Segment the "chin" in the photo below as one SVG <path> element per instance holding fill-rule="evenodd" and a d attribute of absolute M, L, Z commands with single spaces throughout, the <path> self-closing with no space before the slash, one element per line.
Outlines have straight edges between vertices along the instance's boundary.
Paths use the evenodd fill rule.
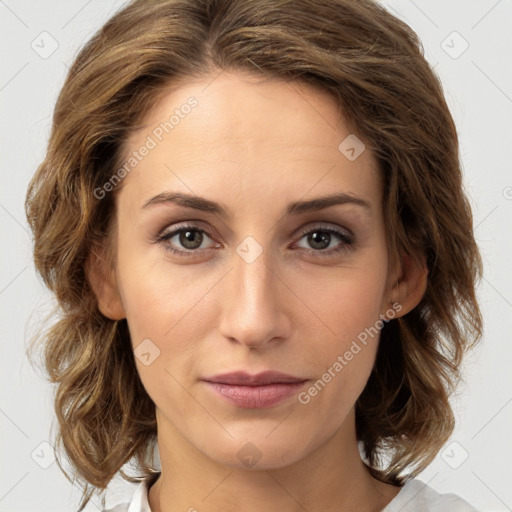
<path fill-rule="evenodd" d="M 264 429 L 259 433 L 252 430 L 251 435 L 229 437 L 226 435 L 223 440 L 212 439 L 209 445 L 200 450 L 216 463 L 236 469 L 253 470 L 267 470 L 284 468 L 298 461 L 314 448 L 313 443 L 305 443 L 305 435 L 298 438 L 284 431 L 269 433 L 272 429 Z"/>

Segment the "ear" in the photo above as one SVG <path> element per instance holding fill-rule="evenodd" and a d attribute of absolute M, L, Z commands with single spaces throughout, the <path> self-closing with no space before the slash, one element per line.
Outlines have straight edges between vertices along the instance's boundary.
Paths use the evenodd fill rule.
<path fill-rule="evenodd" d="M 88 256 L 85 267 L 87 277 L 93 291 L 97 299 L 99 311 L 108 318 L 114 320 L 120 320 L 126 318 L 126 316 L 119 292 L 115 275 L 114 269 L 108 264 L 104 247 L 99 247 L 95 246 L 91 251 Z"/>
<path fill-rule="evenodd" d="M 425 258 L 421 257 L 414 258 L 409 255 L 404 254 L 398 264 L 390 285 L 389 302 L 394 303 L 398 303 L 402 306 L 397 312 L 396 317 L 404 316 L 419 304 L 425 293 L 428 282 L 428 271 Z"/>

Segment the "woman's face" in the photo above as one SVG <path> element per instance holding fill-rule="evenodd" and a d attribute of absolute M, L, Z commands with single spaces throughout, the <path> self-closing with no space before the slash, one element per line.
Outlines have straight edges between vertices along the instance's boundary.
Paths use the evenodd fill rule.
<path fill-rule="evenodd" d="M 126 146 L 127 173 L 117 196 L 117 256 L 115 276 L 122 313 L 127 318 L 140 379 L 157 408 L 159 434 L 194 448 L 215 461 L 235 467 L 248 467 L 248 457 L 258 461 L 259 468 L 283 467 L 309 454 L 353 420 L 353 407 L 370 374 L 376 353 L 382 315 L 390 313 L 395 276 L 389 264 L 382 210 L 382 187 L 376 160 L 339 117 L 336 102 L 326 94 L 294 82 L 251 83 L 245 75 L 223 72 L 220 76 L 189 82 L 168 94 L 145 121 L 145 128 L 131 134 Z M 204 380 L 236 370 L 253 375 L 269 370 L 283 372 L 303 382 L 258 387 L 215 385 Z M 170 200 L 173 194 L 182 194 L 194 208 Z M 311 200 L 339 196 L 327 207 Z"/>

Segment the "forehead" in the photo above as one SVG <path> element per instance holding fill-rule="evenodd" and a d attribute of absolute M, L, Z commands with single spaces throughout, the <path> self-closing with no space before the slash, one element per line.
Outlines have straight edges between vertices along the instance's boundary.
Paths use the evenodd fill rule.
<path fill-rule="evenodd" d="M 159 100 L 143 121 L 143 129 L 135 131 L 128 140 L 129 145 L 139 140 L 162 124 L 164 142 L 181 142 L 182 137 L 192 136 L 204 146 L 227 146 L 235 144 L 247 150 L 255 146 L 268 148 L 289 146 L 298 149 L 315 145 L 337 150 L 340 135 L 349 135 L 350 131 L 341 115 L 339 106 L 333 97 L 326 92 L 296 81 L 284 81 L 276 79 L 265 79 L 252 75 L 224 71 L 218 76 L 208 76 L 201 79 L 191 79 L 159 96 Z M 192 100 L 196 106 L 189 106 Z"/>
<path fill-rule="evenodd" d="M 336 100 L 329 94 L 302 83 L 263 79 L 251 75 L 223 72 L 219 75 L 186 81 L 162 96 L 143 121 L 143 127 L 130 135 L 125 144 L 123 158 L 125 163 L 136 152 L 143 153 L 123 181 L 121 192 L 141 204 L 151 194 L 155 195 L 165 190 L 180 190 L 206 197 L 229 193 L 243 202 L 255 198 L 255 190 L 283 196 L 321 195 L 336 190 L 363 195 L 377 203 L 380 187 L 377 165 L 371 151 L 364 149 L 343 118 Z M 353 158 L 354 152 L 345 153 L 354 146 L 357 158 Z M 145 145 L 151 149 L 139 152 Z"/>

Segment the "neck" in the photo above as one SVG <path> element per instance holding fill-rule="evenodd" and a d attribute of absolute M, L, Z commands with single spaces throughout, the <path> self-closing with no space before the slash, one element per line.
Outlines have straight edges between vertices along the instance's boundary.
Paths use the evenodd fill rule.
<path fill-rule="evenodd" d="M 361 459 L 355 434 L 355 418 L 352 412 L 337 432 L 325 443 L 297 461 L 285 467 L 263 469 L 249 469 L 222 465 L 206 456 L 185 440 L 168 422 L 162 421 L 158 429 L 158 442 L 162 471 L 156 483 L 150 488 L 149 501 L 152 512 L 168 512 L 187 511 L 212 512 L 220 510 L 227 512 L 259 512 L 263 510 L 270 512 L 338 511 L 379 512 L 396 496 L 400 488 L 385 484 L 373 478 Z"/>

